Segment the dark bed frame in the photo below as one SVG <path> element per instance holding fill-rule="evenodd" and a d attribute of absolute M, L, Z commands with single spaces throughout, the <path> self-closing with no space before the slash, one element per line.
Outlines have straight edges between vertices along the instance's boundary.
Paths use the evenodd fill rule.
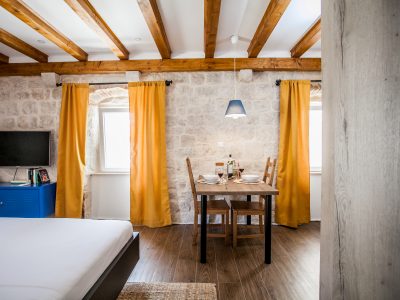
<path fill-rule="evenodd" d="M 117 298 L 128 279 L 139 258 L 139 233 L 134 233 L 132 237 L 128 241 L 123 248 L 95 283 L 87 293 L 83 299 L 115 299 Z"/>

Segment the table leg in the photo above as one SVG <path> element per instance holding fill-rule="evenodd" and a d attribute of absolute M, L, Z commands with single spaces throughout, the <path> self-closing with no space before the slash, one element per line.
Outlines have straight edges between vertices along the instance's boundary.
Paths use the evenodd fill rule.
<path fill-rule="evenodd" d="M 206 263 L 206 251 L 207 247 L 206 242 L 207 244 L 207 196 L 202 194 L 201 199 L 201 218 L 200 247 L 200 262 L 202 263 Z"/>
<path fill-rule="evenodd" d="M 247 225 L 251 225 L 251 215 L 247 215 Z M 251 202 L 251 195 L 247 195 L 247 202 Z"/>
<path fill-rule="evenodd" d="M 272 219 L 272 208 L 271 210 L 272 202 L 272 196 L 270 195 L 266 195 L 265 209 L 264 214 L 264 247 L 265 247 L 264 251 L 265 255 L 264 259 L 266 264 L 271 264 L 271 239 Z"/>

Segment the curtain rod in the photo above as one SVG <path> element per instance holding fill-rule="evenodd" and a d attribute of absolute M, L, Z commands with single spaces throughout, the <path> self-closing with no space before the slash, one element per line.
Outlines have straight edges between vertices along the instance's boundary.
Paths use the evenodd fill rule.
<path fill-rule="evenodd" d="M 98 83 L 89 83 L 90 86 L 95 85 L 109 85 L 120 84 L 118 85 L 124 84 L 128 84 L 128 82 L 102 82 Z M 171 85 L 173 81 L 171 80 L 165 80 L 166 86 L 170 86 Z M 56 83 L 56 85 L 57 87 L 62 86 L 62 83 Z"/>
<path fill-rule="evenodd" d="M 276 86 L 280 86 L 281 80 L 279 79 L 277 80 L 276 81 Z M 322 80 L 311 80 L 311 82 L 322 82 Z"/>

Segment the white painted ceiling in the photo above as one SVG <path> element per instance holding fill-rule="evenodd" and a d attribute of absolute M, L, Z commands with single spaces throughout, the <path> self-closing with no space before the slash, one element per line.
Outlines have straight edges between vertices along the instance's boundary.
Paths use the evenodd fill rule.
<path fill-rule="evenodd" d="M 159 8 L 172 52 L 172 58 L 204 58 L 203 31 L 204 6 L 203 0 L 157 0 Z M 247 48 L 268 5 L 269 0 L 222 0 L 217 38 L 215 57 L 247 57 Z M 150 59 L 161 58 L 136 0 L 90 0 L 91 3 L 125 46 L 130 51 L 130 59 Z M 25 3 L 52 25 L 69 38 L 89 54 L 89 60 L 114 60 L 118 59 L 110 50 L 105 42 L 98 37 L 73 11 L 63 0 L 24 0 Z M 260 53 L 258 57 L 290 57 L 290 49 L 309 28 L 320 15 L 321 7 L 320 0 L 292 0 L 278 24 Z M 76 61 L 71 56 L 4 9 L 0 6 L 0 27 L 40 50 L 49 55 L 49 61 Z M 32 59 L 0 43 L 0 53 L 10 56 L 10 62 L 34 62 Z M 321 44 L 319 42 L 302 57 L 321 57 Z M 229 37 L 235 34 L 240 35 L 239 43 L 234 46 L 230 42 Z"/>

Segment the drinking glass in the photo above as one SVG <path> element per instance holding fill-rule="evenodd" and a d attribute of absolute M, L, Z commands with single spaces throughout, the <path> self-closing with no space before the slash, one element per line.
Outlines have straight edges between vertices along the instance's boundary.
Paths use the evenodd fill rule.
<path fill-rule="evenodd" d="M 239 167 L 238 172 L 238 179 L 241 179 L 242 174 L 244 170 L 244 168 L 243 167 Z"/>
<path fill-rule="evenodd" d="M 215 165 L 215 171 L 216 175 L 218 175 L 220 179 L 221 184 L 223 182 L 223 178 L 222 178 L 224 174 L 225 169 L 224 164 L 223 162 L 217 162 Z"/>

